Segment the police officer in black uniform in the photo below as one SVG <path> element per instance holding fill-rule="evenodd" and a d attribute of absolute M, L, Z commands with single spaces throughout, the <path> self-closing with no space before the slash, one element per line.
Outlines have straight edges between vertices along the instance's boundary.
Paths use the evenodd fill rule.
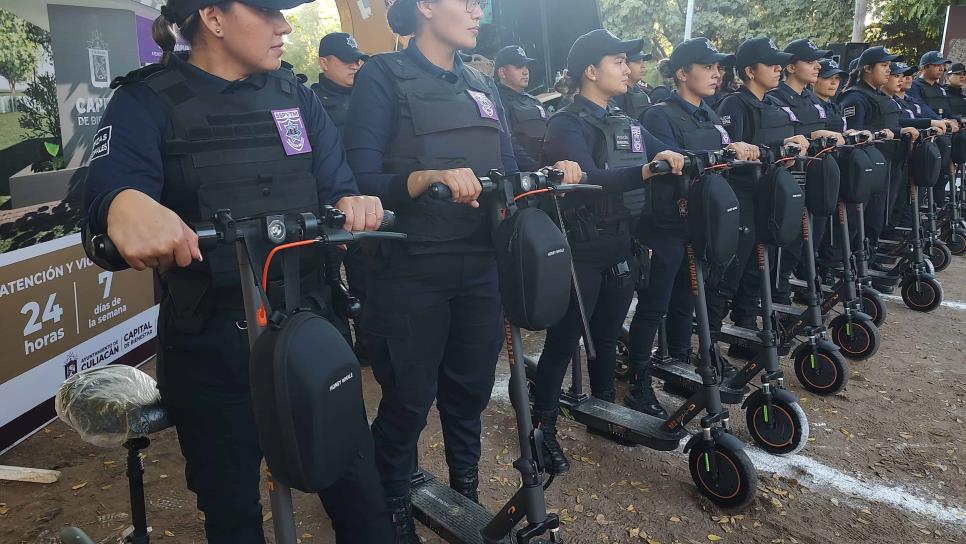
<path fill-rule="evenodd" d="M 162 399 L 178 432 L 188 486 L 197 496 L 197 506 L 203 513 L 207 541 L 218 544 L 264 543 L 259 485 L 261 457 L 250 396 L 247 332 L 235 252 L 201 255 L 197 237 L 187 224 L 209 219 L 210 206 L 240 210 L 252 208 L 240 195 L 260 182 L 278 184 L 277 196 L 319 194 L 316 203 L 292 196 L 282 205 L 307 211 L 331 203 L 347 213 L 347 226 L 354 230 L 377 229 L 383 212 L 378 198 L 360 196 L 343 151 L 339 134 L 310 90 L 299 83 L 292 71 L 280 67 L 284 36 L 292 30 L 280 11 L 304 3 L 300 0 L 168 0 L 154 26 L 154 37 L 166 52 L 160 64 L 149 65 L 115 82 L 117 89 L 102 120 L 97 138 L 104 143 L 91 156 L 85 191 L 87 235 L 108 233 L 124 259 L 135 269 L 156 268 L 163 286 L 159 325 L 158 381 Z M 320 495 L 340 543 L 390 542 L 392 533 L 373 459 L 372 440 L 365 440 L 357 462 L 340 481 Z M 177 24 L 192 51 L 175 54 L 171 23 Z M 360 412 L 357 425 L 367 427 L 366 415 Z M 273 113 L 284 113 L 284 127 Z"/>
<path fill-rule="evenodd" d="M 510 172 L 518 170 L 496 83 L 462 61 L 457 51 L 475 48 L 484 0 L 395 1 L 388 13 L 390 27 L 401 36 L 415 35 L 405 50 L 371 57 L 357 76 L 346 132 L 347 157 L 363 190 L 379 196 L 397 210 L 396 230 L 409 234 L 406 242 L 381 243 L 368 250 L 368 296 L 361 322 L 373 371 L 384 393 L 372 429 L 376 444 L 376 458 L 399 542 L 417 543 L 409 495 L 418 439 L 434 401 L 440 414 L 450 486 L 471 500 L 478 501 L 481 415 L 489 401 L 495 378 L 495 368 L 504 339 L 502 309 L 490 227 L 477 202 L 481 189 L 478 179 L 494 168 Z M 431 200 L 426 192 L 435 181 L 449 186 L 454 202 Z M 560 161 L 556 166 L 566 172 L 565 182 L 579 182 L 581 174 L 575 163 Z"/>
<path fill-rule="evenodd" d="M 953 63 L 947 75 L 947 80 L 946 89 L 949 97 L 951 114 L 961 117 L 966 116 L 966 66 L 962 63 Z"/>
<path fill-rule="evenodd" d="M 857 72 L 854 83 L 843 92 L 839 99 L 848 127 L 860 130 L 883 131 L 888 140 L 893 140 L 903 133 L 909 133 L 911 139 L 918 136 L 918 131 L 913 128 L 900 128 L 900 117 L 901 109 L 897 103 L 878 89 L 887 83 L 891 72 L 891 63 L 902 60 L 901 56 L 890 54 L 883 46 L 867 48 L 857 60 Z M 887 190 L 874 194 L 866 204 L 864 215 L 867 239 L 872 246 L 876 245 L 885 225 Z M 898 140 L 883 143 L 878 147 L 890 164 L 889 175 L 890 180 L 901 177 L 900 165 L 902 159 L 899 155 Z M 875 254 L 874 249 L 870 254 L 870 265 L 879 266 L 871 260 Z M 864 242 L 856 240 L 856 244 Z"/>
<path fill-rule="evenodd" d="M 654 58 L 648 53 L 639 52 L 628 56 L 627 65 L 631 71 L 630 80 L 630 86 L 628 92 L 613 99 L 613 103 L 626 115 L 635 119 L 641 120 L 644 112 L 652 103 L 642 81 L 646 68 L 646 62 Z"/>
<path fill-rule="evenodd" d="M 625 404 L 637 410 L 659 417 L 668 417 L 651 389 L 652 343 L 662 317 L 666 315 L 668 353 L 674 359 L 687 361 L 691 346 L 693 314 L 693 301 L 686 252 L 686 222 L 679 208 L 679 181 L 671 176 L 658 176 L 650 181 L 650 203 L 638 226 L 636 239 L 650 250 L 650 282 L 637 290 L 638 302 L 630 328 L 629 356 L 635 371 L 631 389 L 625 397 Z M 675 81 L 676 90 L 667 100 L 648 109 L 644 116 L 644 125 L 656 138 L 678 148 L 690 151 L 716 151 L 726 147 L 734 149 L 740 161 L 758 159 L 758 148 L 741 142 L 732 143 L 717 113 L 703 101 L 715 93 L 720 82 L 719 63 L 733 61 L 733 56 L 721 53 L 705 38 L 699 37 L 684 41 L 674 48 L 664 76 Z"/>
<path fill-rule="evenodd" d="M 683 166 L 683 156 L 668 149 L 667 145 L 655 139 L 638 122 L 612 107 L 609 100 L 626 93 L 630 83 L 626 57 L 642 50 L 643 40 L 622 41 L 606 30 L 599 29 L 578 37 L 567 56 L 568 74 L 579 79 L 569 85 L 580 90 L 572 103 L 551 118 L 544 147 L 544 163 L 571 157 L 588 175 L 588 183 L 603 186 L 608 194 L 589 197 L 568 196 L 561 204 L 564 208 L 564 219 L 570 234 L 575 267 L 597 359 L 588 361 L 591 395 L 613 403 L 615 396 L 613 372 L 616 364 L 616 343 L 633 295 L 637 270 L 631 240 L 635 221 L 641 213 L 641 199 L 632 200 L 627 191 L 642 194 L 646 180 L 652 178 L 649 160 L 667 159 L 678 174 Z M 544 433 L 544 440 L 554 473 L 567 472 L 569 464 L 554 436 L 561 386 L 582 331 L 576 301 L 572 300 L 566 316 L 548 331 L 538 367 L 533 413 Z"/>
<path fill-rule="evenodd" d="M 328 114 L 340 131 L 344 129 L 351 94 L 357 72 L 369 56 L 359 50 L 357 42 L 350 34 L 339 32 L 327 34 L 319 41 L 319 62 L 320 70 L 319 81 L 311 86 Z"/>
<path fill-rule="evenodd" d="M 908 93 L 921 99 L 943 118 L 952 118 L 951 103 L 947 89 L 941 82 L 948 66 L 952 64 L 950 60 L 943 58 L 938 51 L 929 51 L 921 56 L 919 64 L 920 76 L 915 79 L 911 88 Z"/>
<path fill-rule="evenodd" d="M 739 90 L 723 100 L 718 110 L 724 126 L 732 140 L 776 148 L 793 142 L 806 152 L 808 145 L 804 137 L 795 133 L 794 125 L 797 121 L 793 113 L 777 105 L 767 93 L 779 85 L 782 70 L 795 56 L 778 50 L 768 37 L 759 37 L 747 40 L 740 45 L 736 53 L 736 70 L 743 83 Z M 740 238 L 735 260 L 725 273 L 723 279 L 715 286 L 709 286 L 708 294 L 709 320 L 712 330 L 719 330 L 730 300 L 732 320 L 737 326 L 753 330 L 757 329 L 758 302 L 760 290 L 758 276 L 758 267 L 754 252 L 756 240 L 755 217 L 755 195 L 757 190 L 753 174 L 737 169 L 730 172 L 728 178 L 739 200 L 741 223 L 745 230 Z"/>
<path fill-rule="evenodd" d="M 540 168 L 539 160 L 541 156 L 543 141 L 549 116 L 547 110 L 539 100 L 526 92 L 529 82 L 529 65 L 535 60 L 528 57 L 521 46 L 511 45 L 500 50 L 495 58 L 497 85 L 513 137 L 515 154 L 519 168 L 524 171 L 533 171 Z"/>

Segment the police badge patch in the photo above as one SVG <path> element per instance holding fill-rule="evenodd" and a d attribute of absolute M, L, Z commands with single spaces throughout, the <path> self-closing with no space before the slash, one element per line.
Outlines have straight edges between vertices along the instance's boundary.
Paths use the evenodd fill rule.
<path fill-rule="evenodd" d="M 846 118 L 855 116 L 856 112 L 856 110 L 855 106 L 852 106 L 844 108 L 843 113 L 844 117 L 846 117 Z"/>
<path fill-rule="evenodd" d="M 476 103 L 478 107 L 479 113 L 481 118 L 490 119 L 495 121 L 499 121 L 495 104 L 485 93 L 469 90 L 466 91 Z"/>
<path fill-rule="evenodd" d="M 721 116 L 721 118 L 722 126 L 727 127 L 727 126 L 731 126 L 732 122 L 731 115 L 726 115 L 728 116 Z"/>
<path fill-rule="evenodd" d="M 288 156 L 307 153 L 311 152 L 312 150 L 299 108 L 281 110 L 272 110 L 272 114 L 278 130 L 285 152 Z"/>

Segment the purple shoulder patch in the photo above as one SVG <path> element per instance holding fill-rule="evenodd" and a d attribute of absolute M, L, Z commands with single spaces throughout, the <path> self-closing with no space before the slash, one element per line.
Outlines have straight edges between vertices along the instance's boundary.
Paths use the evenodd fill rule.
<path fill-rule="evenodd" d="M 285 153 L 289 156 L 311 152 L 312 150 L 299 108 L 291 108 L 293 109 L 275 110 L 271 110 Z"/>
<path fill-rule="evenodd" d="M 721 136 L 721 141 L 722 145 L 727 145 L 732 143 L 729 133 L 726 130 L 722 125 L 714 124 L 715 128 L 717 129 Z"/>
<path fill-rule="evenodd" d="M 633 125 L 630 127 L 631 145 L 631 151 L 635 153 L 644 153 L 644 148 L 642 130 L 641 126 L 637 125 Z"/>
<path fill-rule="evenodd" d="M 780 108 L 787 113 L 789 117 L 792 122 L 799 122 L 799 120 L 795 114 L 791 109 L 790 107 L 784 106 Z"/>
<path fill-rule="evenodd" d="M 484 93 L 471 90 L 467 90 L 467 92 L 476 103 L 479 111 L 480 117 L 486 119 L 490 119 L 496 121 L 500 121 L 497 111 L 495 103 Z"/>

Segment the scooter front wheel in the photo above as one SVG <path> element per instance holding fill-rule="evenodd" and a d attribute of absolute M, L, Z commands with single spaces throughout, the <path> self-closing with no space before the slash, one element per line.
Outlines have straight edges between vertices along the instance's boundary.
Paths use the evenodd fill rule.
<path fill-rule="evenodd" d="M 753 464 L 744 450 L 736 449 L 722 442 L 715 442 L 711 446 L 702 441 L 689 451 L 689 467 L 692 478 L 699 491 L 719 507 L 727 509 L 740 509 L 749 504 L 755 497 L 757 486 L 757 473 Z"/>
<path fill-rule="evenodd" d="M 943 293 L 941 285 L 936 278 L 926 277 L 918 279 L 911 278 L 901 284 L 901 293 L 903 301 L 907 307 L 915 311 L 924 312 L 929 312 L 939 307 L 942 302 L 943 297 Z"/>
<path fill-rule="evenodd" d="M 846 315 L 841 315 L 832 320 L 829 327 L 833 341 L 840 349 L 843 356 L 851 360 L 863 361 L 870 358 L 877 352 L 880 342 L 879 330 L 871 320 L 853 318 L 850 322 Z"/>
<path fill-rule="evenodd" d="M 966 255 L 966 234 L 965 234 L 957 230 L 952 233 L 950 241 L 948 244 L 948 248 L 953 255 L 959 256 Z"/>
<path fill-rule="evenodd" d="M 807 443 L 809 434 L 809 426 L 807 417 L 803 410 L 797 402 L 789 403 L 774 397 L 769 407 L 764 395 L 760 395 L 746 407 L 746 422 L 749 432 L 756 444 L 769 453 L 780 455 L 787 455 L 797 453 L 803 449 Z"/>
<path fill-rule="evenodd" d="M 880 295 L 874 292 L 868 292 L 863 290 L 861 297 L 862 305 L 862 311 L 871 317 L 873 324 L 877 327 L 881 327 L 885 322 L 887 311 L 885 304 Z"/>
<path fill-rule="evenodd" d="M 793 352 L 794 368 L 797 379 L 804 388 L 810 392 L 822 396 L 834 395 L 843 389 L 848 381 L 848 363 L 839 350 L 832 350 L 816 345 L 802 344 Z"/>
<path fill-rule="evenodd" d="M 944 243 L 937 240 L 930 245 L 929 250 L 929 259 L 933 264 L 935 271 L 943 271 L 950 265 L 952 258 L 952 254 L 950 248 Z"/>

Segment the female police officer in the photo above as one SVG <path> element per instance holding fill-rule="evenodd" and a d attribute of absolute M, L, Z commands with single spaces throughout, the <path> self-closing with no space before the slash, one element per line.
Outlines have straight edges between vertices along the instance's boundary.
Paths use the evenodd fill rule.
<path fill-rule="evenodd" d="M 300 5 L 302 0 L 169 0 L 155 24 L 155 39 L 167 52 L 161 62 L 123 77 L 96 134 L 105 143 L 92 154 L 86 185 L 87 227 L 91 234 L 107 232 L 126 261 L 135 269 L 158 268 L 164 292 L 159 320 L 158 378 L 162 398 L 176 426 L 186 465 L 187 486 L 197 494 L 198 508 L 204 512 L 207 541 L 214 543 L 264 543 L 259 492 L 259 468 L 262 456 L 257 440 L 249 390 L 248 347 L 237 269 L 200 255 L 196 236 L 184 222 L 203 220 L 201 191 L 224 207 L 234 207 L 233 194 L 256 179 L 283 184 L 284 194 L 318 194 L 318 202 L 289 202 L 285 205 L 317 207 L 321 203 L 334 204 L 347 213 L 347 225 L 354 230 L 377 228 L 383 212 L 378 198 L 360 197 L 342 150 L 338 132 L 311 91 L 299 84 L 291 70 L 280 69 L 284 35 L 292 30 L 279 10 Z M 340 542 L 388 542 L 392 536 L 372 455 L 372 442 L 366 441 L 356 466 L 331 488 L 320 494 Z M 175 41 L 170 24 L 175 23 L 192 47 L 190 54 L 171 54 Z M 276 126 L 272 112 L 287 111 L 291 127 Z M 357 424 L 367 426 L 364 413 Z"/>
<path fill-rule="evenodd" d="M 397 0 L 389 10 L 389 25 L 400 35 L 415 35 L 406 50 L 372 57 L 357 76 L 345 134 L 349 161 L 364 191 L 379 196 L 398 211 L 396 229 L 408 234 L 408 242 L 381 244 L 370 252 L 367 301 L 362 321 L 375 377 L 381 385 L 383 396 L 372 428 L 376 444 L 376 458 L 398 537 L 402 542 L 416 542 L 409 495 L 418 438 L 434 400 L 440 413 L 451 488 L 477 501 L 481 425 L 480 416 L 488 402 L 495 379 L 495 367 L 504 336 L 497 272 L 490 232 L 476 201 L 481 189 L 477 178 L 492 169 L 517 170 L 500 97 L 493 81 L 462 62 L 457 52 L 475 47 L 482 13 L 481 0 Z M 431 200 L 425 192 L 434 181 L 446 184 L 452 192 L 454 203 Z M 580 181 L 580 169 L 573 163 L 558 162 L 569 182 Z"/>
<path fill-rule="evenodd" d="M 588 175 L 588 183 L 604 186 L 609 195 L 583 199 L 572 195 L 563 203 L 566 223 L 570 233 L 575 266 L 584 306 L 589 315 L 591 334 L 597 356 L 596 361 L 589 361 L 591 395 L 612 402 L 614 398 L 613 372 L 616 362 L 616 342 L 632 298 L 636 278 L 631 245 L 632 223 L 641 210 L 626 209 L 620 197 L 622 192 L 643 188 L 644 181 L 652 177 L 648 160 L 667 159 L 677 174 L 683 166 L 683 155 L 667 150 L 668 146 L 652 137 L 636 120 L 616 112 L 608 106 L 610 100 L 627 92 L 630 71 L 625 58 L 642 50 L 642 40 L 622 41 L 605 30 L 599 29 L 579 37 L 568 54 L 568 72 L 579 91 L 572 104 L 561 110 L 550 120 L 544 146 L 544 162 L 572 157 Z M 543 430 L 552 468 L 558 474 L 570 467 L 554 435 L 561 386 L 582 330 L 576 301 L 572 300 L 566 316 L 549 330 L 539 362 L 535 393 L 534 416 Z"/>
<path fill-rule="evenodd" d="M 635 368 L 635 379 L 625 401 L 628 406 L 658 417 L 667 416 L 651 390 L 651 346 L 662 316 L 666 314 L 667 340 L 670 357 L 686 361 L 691 345 L 693 303 L 685 250 L 686 232 L 685 220 L 679 211 L 677 181 L 666 175 L 651 180 L 651 212 L 643 217 L 638 227 L 637 239 L 651 250 L 650 279 L 646 287 L 638 290 L 638 302 L 630 330 L 630 359 Z M 734 59 L 733 55 L 719 53 L 707 39 L 699 37 L 684 41 L 675 47 L 662 76 L 675 82 L 676 90 L 667 100 L 650 108 L 644 115 L 643 123 L 650 133 L 663 142 L 690 151 L 715 151 L 727 147 L 735 150 L 740 161 L 758 159 L 758 148 L 742 142 L 732 143 L 717 114 L 703 100 L 714 95 L 720 83 L 719 64 Z"/>
<path fill-rule="evenodd" d="M 806 139 L 794 132 L 792 116 L 766 97 L 766 93 L 778 86 L 782 69 L 793 58 L 791 54 L 779 51 L 766 36 L 747 40 L 740 45 L 736 53 L 736 69 L 743 83 L 737 92 L 725 98 L 718 109 L 723 124 L 732 140 L 773 147 L 795 142 L 805 153 L 808 146 Z M 758 266 L 754 259 L 755 231 L 755 180 L 750 174 L 735 170 L 729 173 L 729 180 L 740 202 L 741 224 L 749 230 L 740 237 L 736 258 L 719 284 L 708 292 L 709 321 L 713 331 L 719 329 L 729 300 L 732 301 L 731 316 L 737 326 L 757 330 L 757 301 L 759 297 Z"/>

